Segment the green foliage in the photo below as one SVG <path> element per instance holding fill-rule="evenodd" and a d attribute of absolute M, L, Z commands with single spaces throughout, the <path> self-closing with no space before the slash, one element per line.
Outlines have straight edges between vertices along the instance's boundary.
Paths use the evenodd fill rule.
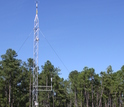
<path fill-rule="evenodd" d="M 65 80 L 59 76 L 60 69 L 55 67 L 48 59 L 45 64 L 41 66 L 41 70 L 39 74 L 39 85 L 46 86 L 51 86 L 51 83 L 53 84 L 52 85 L 53 90 L 48 92 L 43 91 L 38 93 L 39 97 L 38 99 L 39 101 L 39 107 L 71 107 L 116 107 L 123 107 L 124 105 L 124 64 L 119 71 L 115 72 L 114 73 L 111 65 L 107 67 L 106 71 L 104 71 L 100 72 L 100 75 L 95 73 L 95 70 L 92 68 L 84 67 L 84 69 L 80 72 L 76 70 L 70 72 L 69 77 L 67 80 Z M 32 80 L 33 66 L 33 59 L 31 58 L 28 59 L 27 62 L 24 62 L 19 59 L 17 59 L 17 54 L 14 50 L 10 49 L 8 49 L 5 54 L 1 55 L 2 60 L 0 62 L 0 107 L 31 107 L 32 93 L 32 84 L 33 78 Z M 52 89 L 48 87 L 46 88 L 45 86 L 45 89 L 49 90 Z M 52 78 L 52 82 L 51 81 L 51 77 Z"/>

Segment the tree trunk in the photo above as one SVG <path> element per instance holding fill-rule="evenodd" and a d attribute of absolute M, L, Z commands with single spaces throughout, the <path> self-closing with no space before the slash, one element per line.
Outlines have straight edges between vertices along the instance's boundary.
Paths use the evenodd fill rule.
<path fill-rule="evenodd" d="M 53 107 L 54 107 L 54 91 L 53 93 Z"/>
<path fill-rule="evenodd" d="M 92 84 L 92 107 L 94 107 L 94 104 L 93 104 L 93 84 Z M 93 82 L 92 82 L 93 83 Z"/>
<path fill-rule="evenodd" d="M 97 100 L 96 104 L 96 107 L 98 107 L 98 91 L 97 93 L 96 102 Z"/>
<path fill-rule="evenodd" d="M 109 107 L 109 97 L 108 99 L 108 107 Z"/>
<path fill-rule="evenodd" d="M 11 107 L 11 81 L 9 84 L 9 107 Z"/>
<path fill-rule="evenodd" d="M 11 102 L 11 107 L 13 107 L 14 102 L 14 98 L 13 91 L 11 93 L 12 98 L 10 99 L 12 99 Z"/>
<path fill-rule="evenodd" d="M 112 103 L 111 94 L 110 95 L 110 107 L 111 107 Z"/>
<path fill-rule="evenodd" d="M 100 97 L 99 106 L 100 107 L 101 107 L 101 101 L 102 103 L 101 99 L 103 94 L 104 89 L 102 89 Z"/>
<path fill-rule="evenodd" d="M 7 86 L 5 86 L 5 95 L 7 99 L 6 102 L 6 107 L 7 107 L 8 103 L 8 95 L 7 90 Z"/>
<path fill-rule="evenodd" d="M 122 99 L 121 98 L 122 94 L 120 92 L 119 103 L 119 107 L 122 107 L 122 103 L 121 105 L 122 102 Z"/>
<path fill-rule="evenodd" d="M 50 107 L 49 96 L 49 91 L 48 94 L 48 107 Z"/>
<path fill-rule="evenodd" d="M 107 107 L 106 98 L 105 100 L 105 107 Z"/>
<path fill-rule="evenodd" d="M 116 93 L 115 91 L 115 96 L 112 101 L 113 106 L 111 107 L 116 107 Z"/>
<path fill-rule="evenodd" d="M 11 107 L 13 107 L 13 99 L 11 102 Z"/>
<path fill-rule="evenodd" d="M 81 107 L 82 107 L 82 89 L 81 91 Z"/>
<path fill-rule="evenodd" d="M 88 107 L 88 105 L 89 101 L 88 103 L 89 97 L 89 93 L 87 91 L 86 102 L 87 107 Z"/>
<path fill-rule="evenodd" d="M 29 91 L 29 107 L 31 107 L 31 75 L 30 73 L 30 78 Z"/>
<path fill-rule="evenodd" d="M 75 107 L 79 107 L 77 105 L 77 91 L 75 87 Z"/>
<path fill-rule="evenodd" d="M 86 101 L 87 97 L 86 94 L 86 90 L 84 86 L 85 91 L 84 94 L 85 98 L 84 99 L 84 103 L 86 106 Z"/>
<path fill-rule="evenodd" d="M 70 99 L 70 107 L 71 107 L 72 103 L 71 97 Z"/>
<path fill-rule="evenodd" d="M 46 89 L 47 91 L 48 82 L 48 78 L 46 76 Z M 48 102 L 49 98 L 48 98 L 45 103 L 46 103 L 46 107 L 48 107 L 49 100 Z M 48 95 L 47 93 L 48 97 L 50 96 Z"/>
<path fill-rule="evenodd" d="M 108 107 L 111 107 L 111 96 L 109 91 L 109 93 L 108 103 Z"/>
<path fill-rule="evenodd" d="M 119 103 L 119 99 L 117 95 L 117 107 L 118 107 Z"/>

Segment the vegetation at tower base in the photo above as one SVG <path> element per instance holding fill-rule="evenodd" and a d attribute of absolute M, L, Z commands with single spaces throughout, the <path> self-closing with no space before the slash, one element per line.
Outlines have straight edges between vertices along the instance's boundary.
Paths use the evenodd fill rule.
<path fill-rule="evenodd" d="M 48 59 L 45 64 L 41 66 L 41 70 L 39 74 L 39 85 L 46 86 L 51 86 L 51 77 L 53 78 L 52 82 L 53 86 L 53 90 L 48 92 L 43 91 L 39 93 L 38 97 L 39 103 L 39 107 L 124 107 L 124 64 L 118 72 L 113 72 L 112 66 L 108 66 L 106 70 L 107 71 L 101 71 L 99 75 L 95 73 L 95 69 L 91 68 L 85 67 L 80 72 L 76 70 L 70 72 L 69 77 L 67 80 L 65 80 L 59 76 L 60 69 L 55 67 Z M 25 62 L 17 58 L 17 54 L 14 50 L 10 49 L 8 49 L 5 54 L 1 55 L 0 68 L 0 107 L 31 107 L 32 94 L 31 89 L 32 91 L 32 81 L 33 63 L 33 59 L 31 58 L 27 59 L 27 61 Z"/>

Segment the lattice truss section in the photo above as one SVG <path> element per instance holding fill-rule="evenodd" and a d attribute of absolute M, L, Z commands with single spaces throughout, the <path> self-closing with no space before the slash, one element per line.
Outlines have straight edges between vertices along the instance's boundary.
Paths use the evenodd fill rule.
<path fill-rule="evenodd" d="M 33 52 L 34 50 L 33 54 L 34 58 L 33 60 L 34 62 L 33 67 L 34 65 L 33 70 L 33 87 L 32 98 L 33 96 L 32 101 L 32 107 L 37 107 L 38 105 L 38 53 L 39 39 L 39 26 L 38 11 L 38 3 L 36 3 L 36 15 L 34 21 L 34 48 Z"/>
<path fill-rule="evenodd" d="M 39 39 L 39 25 L 38 10 L 38 4 L 36 1 L 36 15 L 34 21 L 34 44 L 33 49 L 34 47 L 33 52 L 33 83 L 32 98 L 32 107 L 38 107 L 38 91 L 52 91 L 52 77 L 51 80 L 51 86 L 38 86 L 38 68 L 39 70 L 38 65 L 38 53 Z"/>

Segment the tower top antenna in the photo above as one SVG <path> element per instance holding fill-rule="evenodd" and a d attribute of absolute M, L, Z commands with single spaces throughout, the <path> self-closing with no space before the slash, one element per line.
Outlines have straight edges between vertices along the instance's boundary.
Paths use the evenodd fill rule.
<path fill-rule="evenodd" d="M 38 1 L 36 1 L 36 14 L 38 14 Z"/>
<path fill-rule="evenodd" d="M 38 2 L 36 0 L 36 8 L 38 8 Z"/>

